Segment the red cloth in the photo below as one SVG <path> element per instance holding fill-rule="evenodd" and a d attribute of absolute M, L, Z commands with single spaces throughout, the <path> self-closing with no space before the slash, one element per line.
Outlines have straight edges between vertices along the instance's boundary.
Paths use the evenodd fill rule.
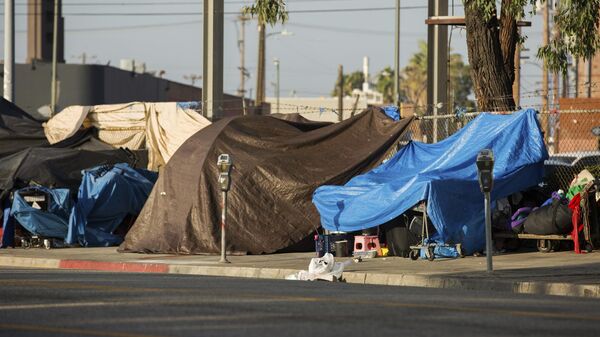
<path fill-rule="evenodd" d="M 571 200 L 568 207 L 572 210 L 573 216 L 572 214 L 572 219 L 573 229 L 571 234 L 574 245 L 574 250 L 576 254 L 580 254 L 581 250 L 579 237 L 579 233 L 583 230 L 583 222 L 581 216 L 581 195 L 577 193 Z"/>

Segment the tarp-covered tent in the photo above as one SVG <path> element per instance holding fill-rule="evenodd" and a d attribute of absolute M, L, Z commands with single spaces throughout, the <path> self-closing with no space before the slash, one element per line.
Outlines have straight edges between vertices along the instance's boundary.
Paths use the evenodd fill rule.
<path fill-rule="evenodd" d="M 130 163 L 135 160 L 125 151 L 116 149 L 95 151 L 75 149 L 49 148 L 29 148 L 3 158 L 0 162 L 0 200 L 4 199 L 10 191 L 16 188 L 24 187 L 32 183 L 48 187 L 69 188 L 75 195 L 82 179 L 81 171 L 99 165 L 126 162 Z M 146 155 L 144 151 L 135 151 L 140 161 L 140 165 L 145 165 Z"/>
<path fill-rule="evenodd" d="M 0 158 L 19 151 L 28 147 L 48 145 L 41 122 L 34 119 L 28 114 L 12 103 L 0 97 Z"/>
<path fill-rule="evenodd" d="M 192 135 L 206 126 L 210 125 L 210 121 L 197 112 L 190 103 L 178 103 L 174 102 L 156 103 L 134 102 L 132 103 L 108 105 L 86 106 L 72 106 L 63 110 L 44 124 L 45 134 L 51 145 L 73 136 L 83 126 L 92 126 L 98 129 L 98 136 L 100 140 L 115 147 L 125 147 L 133 150 L 148 149 L 148 169 L 157 170 L 167 162 L 183 142 Z"/>
<path fill-rule="evenodd" d="M 157 177 L 157 173 L 139 169 L 134 169 L 123 163 L 114 165 L 105 165 L 85 171 L 77 196 L 77 200 L 69 218 L 68 233 L 65 241 L 69 244 L 78 243 L 82 246 L 109 246 L 121 244 L 123 237 L 114 233 L 127 215 L 138 215 L 152 189 Z"/>
<path fill-rule="evenodd" d="M 6 200 L 3 221 L 4 233 L 0 247 L 14 246 L 15 220 L 27 231 L 34 235 L 64 240 L 68 244 L 78 244 L 85 247 L 96 246 L 112 246 L 120 244 L 126 231 L 116 231 L 127 216 L 137 216 L 148 196 L 157 177 L 157 173 L 141 169 L 134 169 L 124 162 L 113 165 L 102 165 L 84 171 L 82 181 L 77 194 L 77 199 L 74 206 L 70 190 L 61 188 L 53 189 L 40 186 L 30 186 L 14 191 L 12 205 Z"/>
<path fill-rule="evenodd" d="M 413 142 L 404 147 L 390 160 L 368 173 L 355 177 L 343 186 L 322 186 L 316 190 L 313 200 L 321 216 L 321 222 L 324 228 L 335 231 L 353 231 L 380 225 L 397 217 L 423 200 L 427 200 L 427 211 L 437 231 L 436 241 L 447 243 L 462 243 L 467 255 L 484 248 L 484 210 L 483 197 L 478 185 L 475 160 L 479 151 L 485 148 L 492 148 L 495 158 L 493 200 L 504 197 L 539 183 L 542 178 L 544 161 L 548 156 L 535 110 L 526 110 L 509 115 L 481 114 L 457 133 L 436 144 Z"/>
<path fill-rule="evenodd" d="M 137 220 L 120 247 L 120 251 L 156 253 L 218 253 L 220 239 L 220 191 L 217 179 L 217 158 L 220 153 L 229 153 L 233 158 L 232 185 L 228 200 L 227 239 L 229 250 L 256 254 L 273 252 L 287 247 L 302 240 L 319 227 L 318 214 L 311 202 L 311 195 L 318 186 L 325 184 L 342 184 L 355 175 L 365 172 L 379 163 L 398 138 L 406 131 L 412 119 L 392 121 L 379 108 L 372 108 L 348 120 L 308 131 L 292 122 L 266 116 L 249 116 L 223 119 L 200 131 L 185 142 L 167 164 Z"/>
<path fill-rule="evenodd" d="M 0 158 L 10 155 L 31 147 L 49 147 L 50 145 L 44 133 L 44 129 L 41 122 L 34 119 L 28 114 L 12 103 L 0 97 Z M 69 137 L 51 146 L 59 148 L 86 147 L 92 149 L 96 149 L 104 145 L 94 138 L 94 129 L 88 129 L 86 130 L 79 130 Z M 109 148 L 105 143 L 104 150 Z"/>
<path fill-rule="evenodd" d="M 14 199 L 9 214 L 13 217 L 28 231 L 33 235 L 56 238 L 62 238 L 66 237 L 68 230 L 68 218 L 71 211 L 71 197 L 69 189 L 51 189 L 40 186 L 30 186 L 14 192 Z M 26 201 L 27 194 L 34 193 L 38 195 L 45 195 L 44 199 L 46 206 L 44 209 L 36 202 L 32 205 Z M 2 246 L 8 246 L 12 243 L 9 237 L 5 245 L 3 241 Z M 10 219 L 4 219 L 3 224 L 7 225 Z M 6 232 L 14 231 L 11 229 Z"/>

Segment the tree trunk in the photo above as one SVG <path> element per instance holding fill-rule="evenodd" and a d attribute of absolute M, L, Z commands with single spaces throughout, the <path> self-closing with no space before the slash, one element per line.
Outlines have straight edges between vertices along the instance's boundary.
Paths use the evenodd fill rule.
<path fill-rule="evenodd" d="M 515 79 L 515 56 L 517 41 L 519 35 L 518 32 L 517 22 L 514 16 L 508 13 L 508 7 L 512 0 L 503 0 L 502 3 L 500 21 L 500 44 L 503 57 L 503 62 L 505 70 L 510 80 L 511 84 L 513 84 Z"/>
<path fill-rule="evenodd" d="M 505 32 L 507 36 L 504 47 L 511 56 L 503 54 L 503 47 L 501 43 L 499 23 L 495 12 L 486 22 L 481 12 L 474 3 L 474 0 L 465 0 L 465 18 L 466 24 L 468 53 L 471 72 L 477 104 L 480 111 L 509 111 L 514 109 L 515 105 L 512 93 L 512 84 L 514 77 L 514 61 L 510 61 L 514 56 L 514 43 L 509 40 L 510 22 L 505 23 Z M 512 52 L 510 47 L 512 42 Z"/>

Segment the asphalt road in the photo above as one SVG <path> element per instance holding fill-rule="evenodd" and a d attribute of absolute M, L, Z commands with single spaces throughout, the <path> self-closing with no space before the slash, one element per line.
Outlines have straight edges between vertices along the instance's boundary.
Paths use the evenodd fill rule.
<path fill-rule="evenodd" d="M 510 295 L 505 293 L 398 287 L 370 286 L 338 283 L 243 279 L 157 274 L 133 274 L 30 269 L 0 269 L 0 336 L 307 336 L 584 336 L 600 336 L 600 301 L 582 298 L 525 295 Z"/>

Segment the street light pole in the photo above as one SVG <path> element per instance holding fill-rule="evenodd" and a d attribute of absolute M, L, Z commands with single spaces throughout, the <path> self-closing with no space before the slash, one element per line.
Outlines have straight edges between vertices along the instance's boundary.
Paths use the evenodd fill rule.
<path fill-rule="evenodd" d="M 14 102 L 14 0 L 4 0 L 4 33 L 5 38 L 4 45 L 4 69 L 3 92 L 4 98 L 9 101 Z"/>
<path fill-rule="evenodd" d="M 278 58 L 274 58 L 274 64 L 276 68 L 276 112 L 279 113 L 280 111 L 280 62 Z"/>

